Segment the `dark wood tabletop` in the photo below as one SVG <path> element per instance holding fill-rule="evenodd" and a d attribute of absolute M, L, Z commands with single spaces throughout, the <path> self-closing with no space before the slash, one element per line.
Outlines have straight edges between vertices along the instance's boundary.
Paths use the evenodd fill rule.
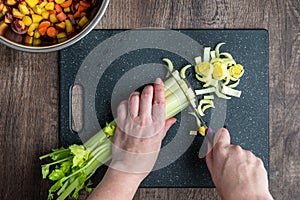
<path fill-rule="evenodd" d="M 267 29 L 269 33 L 269 51 L 270 125 L 270 190 L 275 199 L 299 199 L 300 193 L 300 132 L 300 23 L 300 0 L 171 0 L 113 0 L 110 4 L 103 18 L 96 28 L 110 29 L 150 27 L 177 28 L 217 29 Z M 48 152 L 52 149 L 58 147 L 59 84 L 58 63 L 58 52 L 46 53 L 27 53 L 14 50 L 0 44 L 0 156 L 0 200 L 39 200 L 47 199 L 48 182 L 41 179 L 39 156 Z M 139 189 L 134 199 L 218 199 L 215 189 L 196 189 L 155 188 L 151 189 Z M 79 199 L 85 199 L 87 195 L 83 192 Z"/>

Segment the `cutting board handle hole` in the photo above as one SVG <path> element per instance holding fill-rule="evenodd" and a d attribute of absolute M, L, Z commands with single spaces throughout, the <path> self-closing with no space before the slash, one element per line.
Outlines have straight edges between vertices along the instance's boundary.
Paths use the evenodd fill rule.
<path fill-rule="evenodd" d="M 71 100 L 71 114 L 70 112 L 71 120 L 71 127 L 73 132 L 76 133 L 80 132 L 82 130 L 83 126 L 83 88 L 82 86 L 77 84 L 78 85 L 73 85 L 71 88 L 71 96 L 70 94 Z"/>

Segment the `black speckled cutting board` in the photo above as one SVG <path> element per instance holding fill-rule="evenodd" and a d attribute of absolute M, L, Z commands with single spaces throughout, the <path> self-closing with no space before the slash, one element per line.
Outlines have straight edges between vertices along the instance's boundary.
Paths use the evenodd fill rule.
<path fill-rule="evenodd" d="M 217 43 L 222 42 L 226 43 L 220 50 L 232 53 L 237 62 L 243 64 L 245 73 L 237 89 L 243 90 L 241 98 L 233 98 L 227 101 L 226 118 L 223 124 L 228 128 L 231 133 L 232 143 L 239 144 L 244 148 L 248 149 L 261 158 L 268 170 L 269 152 L 268 79 L 268 32 L 263 30 L 137 30 L 129 33 L 124 30 L 94 30 L 83 39 L 74 45 L 60 51 L 60 145 L 65 146 L 85 140 L 92 134 L 105 125 L 105 122 L 113 120 L 114 107 L 125 98 L 128 92 L 136 89 L 135 83 L 142 83 L 150 80 L 154 81 L 155 75 L 153 68 L 157 67 L 157 74 L 161 77 L 162 58 L 167 57 L 173 61 L 176 69 L 193 62 L 192 57 L 203 54 L 203 46 L 209 46 L 214 48 Z M 198 153 L 203 140 L 201 136 L 190 136 L 187 129 L 185 134 L 177 134 L 182 122 L 189 117 L 184 114 L 179 114 L 177 122 L 169 131 L 163 142 L 163 149 L 158 161 L 156 168 L 142 183 L 140 187 L 214 187 L 204 160 L 198 157 Z M 71 129 L 70 92 L 73 85 L 79 83 L 83 85 L 84 103 L 84 126 L 81 133 L 74 133 Z M 106 167 L 101 167 L 93 178 L 94 183 L 98 183 L 105 172 Z M 211 118 L 211 111 L 208 111 L 204 118 L 209 125 Z M 193 76 L 192 71 L 188 71 L 188 79 Z M 196 87 L 195 82 L 191 80 L 192 86 Z M 170 160 L 174 161 L 163 167 Z M 188 119 L 193 124 L 193 120 Z M 194 127 L 192 125 L 186 129 Z M 124 80 L 128 85 L 124 84 Z"/>

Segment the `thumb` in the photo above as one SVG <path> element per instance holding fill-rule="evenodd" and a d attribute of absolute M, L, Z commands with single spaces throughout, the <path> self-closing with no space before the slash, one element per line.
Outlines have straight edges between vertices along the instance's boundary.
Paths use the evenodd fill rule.
<path fill-rule="evenodd" d="M 167 132 L 172 125 L 176 122 L 176 118 L 172 117 L 174 118 L 171 118 L 166 120 L 164 129 L 162 135 L 162 140 L 164 138 Z"/>
<path fill-rule="evenodd" d="M 226 128 L 222 128 L 220 129 L 216 132 L 214 138 L 213 145 L 214 147 L 217 143 L 221 143 L 221 147 L 222 146 L 226 147 L 224 146 L 230 145 L 231 141 L 230 135 L 227 129 Z"/>

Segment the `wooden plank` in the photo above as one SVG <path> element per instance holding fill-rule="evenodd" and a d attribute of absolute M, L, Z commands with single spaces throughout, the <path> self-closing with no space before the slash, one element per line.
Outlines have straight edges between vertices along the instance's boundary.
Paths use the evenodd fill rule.
<path fill-rule="evenodd" d="M 42 181 L 38 156 L 48 152 L 53 148 L 57 147 L 58 143 L 58 78 L 57 53 L 35 54 L 25 53 L 8 48 L 0 44 L 0 59 L 1 63 L 0 72 L 0 133 L 0 163 L 0 177 L 1 181 L 0 188 L 0 199 L 46 199 L 49 186 L 48 182 Z"/>

